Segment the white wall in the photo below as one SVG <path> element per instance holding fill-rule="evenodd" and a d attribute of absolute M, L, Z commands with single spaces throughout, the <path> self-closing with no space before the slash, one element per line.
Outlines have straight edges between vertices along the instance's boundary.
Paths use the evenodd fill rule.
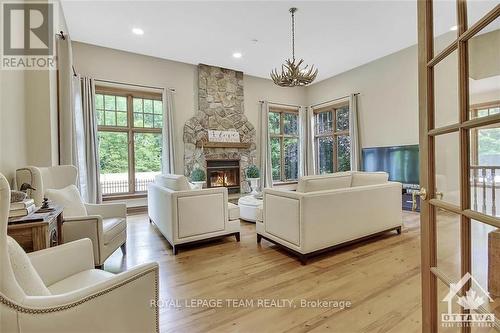
<path fill-rule="evenodd" d="M 360 136 L 362 147 L 389 146 L 411 144 L 418 144 L 418 99 L 417 50 L 416 45 L 340 74 L 307 87 L 307 104 L 311 105 L 355 93 L 359 93 L 358 100 Z"/>
<path fill-rule="evenodd" d="M 189 64 L 152 57 L 81 43 L 73 42 L 74 65 L 80 74 L 100 79 L 152 86 L 175 88 L 175 112 L 174 117 L 176 133 L 176 148 L 178 156 L 175 165 L 176 173 L 182 173 L 184 169 L 183 162 L 184 149 L 182 136 L 184 123 L 194 115 L 197 108 L 198 79 L 197 66 Z M 275 86 L 270 80 L 244 75 L 244 90 L 245 98 L 244 102 L 245 114 L 258 131 L 259 113 L 259 100 L 266 100 L 285 103 L 302 104 L 306 102 L 305 88 L 283 88 Z M 257 137 L 257 148 L 259 140 Z"/>
<path fill-rule="evenodd" d="M 0 71 L 0 173 L 4 174 L 10 182 L 13 179 L 15 170 L 20 167 L 26 165 L 28 159 L 27 148 L 26 104 L 25 76 L 23 71 Z"/>

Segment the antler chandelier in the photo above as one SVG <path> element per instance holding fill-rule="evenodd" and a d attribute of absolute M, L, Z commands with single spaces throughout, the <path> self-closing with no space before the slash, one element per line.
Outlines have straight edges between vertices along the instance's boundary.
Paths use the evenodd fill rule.
<path fill-rule="evenodd" d="M 313 82 L 317 76 L 318 70 L 314 69 L 314 65 L 311 66 L 307 65 L 301 69 L 301 65 L 305 61 L 301 58 L 296 64 L 295 55 L 295 21 L 294 14 L 299 9 L 293 7 L 288 10 L 290 11 L 292 20 L 292 60 L 288 59 L 281 66 L 281 72 L 280 74 L 276 68 L 270 74 L 270 75 L 275 84 L 284 87 L 304 86 Z"/>

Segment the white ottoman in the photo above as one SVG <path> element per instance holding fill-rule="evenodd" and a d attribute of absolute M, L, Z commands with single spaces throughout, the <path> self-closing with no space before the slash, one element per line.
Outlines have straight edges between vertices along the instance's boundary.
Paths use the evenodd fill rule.
<path fill-rule="evenodd" d="M 242 197 L 238 200 L 238 205 L 240 209 L 240 218 L 243 220 L 252 222 L 256 222 L 257 218 L 257 208 L 263 204 L 263 200 L 255 198 L 252 194 L 248 196 Z"/>

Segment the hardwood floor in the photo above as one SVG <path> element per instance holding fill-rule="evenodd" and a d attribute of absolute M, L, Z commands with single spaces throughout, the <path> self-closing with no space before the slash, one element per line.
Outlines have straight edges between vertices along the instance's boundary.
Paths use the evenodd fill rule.
<path fill-rule="evenodd" d="M 177 308 L 166 306 L 160 310 L 161 332 L 274 332 L 420 332 L 420 259 L 419 214 L 405 212 L 403 233 L 399 235 L 394 232 L 313 258 L 305 267 L 294 257 L 263 239 L 261 246 L 256 243 L 255 224 L 242 222 L 242 240 L 238 244 L 233 237 L 181 250 L 177 256 L 173 256 L 171 249 L 154 225 L 149 223 L 146 215 L 129 216 L 127 254 L 124 258 L 120 251 L 115 252 L 105 264 L 105 270 L 117 272 L 140 263 L 156 261 L 160 264 L 160 299 L 164 301 L 177 300 L 184 306 Z M 301 300 L 346 300 L 352 302 L 352 306 L 343 310 L 329 307 L 301 307 Z M 219 300 L 225 305 L 221 308 L 199 307 L 185 307 L 185 300 L 191 301 L 196 299 Z M 294 301 L 291 307 L 265 307 L 257 303 L 259 299 Z M 249 299 L 254 301 L 254 306 L 240 307 L 226 305 L 226 299 L 236 300 Z"/>

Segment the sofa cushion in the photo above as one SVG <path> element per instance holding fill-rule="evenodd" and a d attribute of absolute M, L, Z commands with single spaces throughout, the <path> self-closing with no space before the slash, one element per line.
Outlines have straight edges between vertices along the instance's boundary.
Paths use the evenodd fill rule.
<path fill-rule="evenodd" d="M 67 217 L 76 217 L 87 216 L 87 212 L 82 198 L 78 190 L 75 185 L 70 185 L 62 189 L 48 189 L 45 191 L 45 195 L 49 200 L 53 201 L 57 204 L 63 208 L 64 216 Z"/>
<path fill-rule="evenodd" d="M 238 206 L 232 203 L 228 203 L 228 210 L 229 220 L 236 220 L 240 218 L 240 210 Z"/>
<path fill-rule="evenodd" d="M 353 172 L 352 177 L 352 181 L 351 185 L 352 187 L 372 185 L 381 184 L 386 183 L 388 180 L 388 173 L 384 172 Z"/>
<path fill-rule="evenodd" d="M 183 175 L 165 174 L 167 175 L 159 175 L 155 176 L 155 183 L 159 185 L 170 189 L 174 191 L 186 191 L 192 189 L 189 185 L 188 178 Z"/>
<path fill-rule="evenodd" d="M 326 174 L 322 175 L 306 176 L 300 178 L 297 188 L 297 192 L 305 193 L 312 192 L 337 189 L 344 188 L 349 188 L 351 185 L 351 172 L 338 172 L 340 173 Z"/>
<path fill-rule="evenodd" d="M 87 287 L 108 279 L 114 276 L 112 273 L 97 269 L 93 269 L 89 270 L 86 270 L 70 276 L 49 286 L 48 288 L 53 295 L 61 294 Z"/>
<path fill-rule="evenodd" d="M 30 259 L 25 252 L 14 239 L 7 235 L 7 242 L 9 258 L 10 260 L 12 269 L 17 282 L 26 295 L 31 296 L 49 296 L 51 293 L 44 283 L 31 263 Z"/>
<path fill-rule="evenodd" d="M 122 218 L 104 218 L 103 221 L 104 243 L 105 245 L 110 243 L 115 237 L 125 231 L 127 226 L 126 221 L 126 219 Z"/>

